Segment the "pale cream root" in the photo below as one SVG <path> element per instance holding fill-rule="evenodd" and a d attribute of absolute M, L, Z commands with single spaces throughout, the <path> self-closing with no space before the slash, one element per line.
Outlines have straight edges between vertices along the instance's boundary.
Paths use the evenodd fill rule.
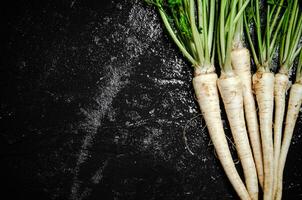
<path fill-rule="evenodd" d="M 253 93 L 252 88 L 252 84 L 250 60 L 250 55 L 248 49 L 244 48 L 233 50 L 231 54 L 232 64 L 234 71 L 239 77 L 242 83 L 243 89 L 243 97 L 245 116 L 248 129 L 249 138 L 251 144 L 259 181 L 261 187 L 263 188 L 263 165 L 262 150 L 260 137 L 258 121 L 256 107 Z"/>
<path fill-rule="evenodd" d="M 278 169 L 278 180 L 277 191 L 275 199 L 280 200 L 282 196 L 282 187 L 283 173 L 287 156 L 291 141 L 295 126 L 299 113 L 302 101 L 302 86 L 300 83 L 297 83 L 293 84 L 290 91 L 290 95 L 289 99 L 287 112 L 285 125 L 284 132 L 279 160 Z"/>
<path fill-rule="evenodd" d="M 208 131 L 216 151 L 219 159 L 226 174 L 231 183 L 241 200 L 249 200 L 250 198 L 245 186 L 240 177 L 237 171 L 230 152 L 224 131 L 220 111 L 219 98 L 218 93 L 216 81 L 217 81 L 217 76 L 214 72 L 209 74 L 199 74 L 193 78 L 193 85 L 198 102 L 203 116 L 207 125 Z"/>
<path fill-rule="evenodd" d="M 264 187 L 263 191 L 264 195 L 263 200 L 272 200 L 273 180 L 273 151 L 272 128 L 273 113 L 274 97 L 274 74 L 269 72 L 265 72 L 257 71 L 253 76 L 253 87 L 255 92 L 259 110 L 260 133 L 261 137 L 263 155 L 264 173 Z"/>
<path fill-rule="evenodd" d="M 241 162 L 244 174 L 246 185 L 251 198 L 257 200 L 258 198 L 258 182 L 256 169 L 252 153 L 250 146 L 246 128 L 243 107 L 243 97 L 242 84 L 239 77 L 237 75 L 233 74 L 227 76 L 223 74 L 218 80 L 218 85 L 221 96 L 223 101 L 227 116 L 229 122 L 239 158 Z"/>
<path fill-rule="evenodd" d="M 274 178 L 273 195 L 275 196 L 277 189 L 277 176 L 279 157 L 281 145 L 282 132 L 284 115 L 285 109 L 285 100 L 286 92 L 289 81 L 288 76 L 284 74 L 279 73 L 275 75 L 274 93 L 275 103 L 274 125 Z"/>

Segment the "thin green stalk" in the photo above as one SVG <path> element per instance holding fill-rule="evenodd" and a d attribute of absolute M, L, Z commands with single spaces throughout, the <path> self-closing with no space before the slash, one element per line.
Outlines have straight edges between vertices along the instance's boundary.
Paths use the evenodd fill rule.
<path fill-rule="evenodd" d="M 197 52 L 198 56 L 198 59 L 199 63 L 204 63 L 204 56 L 203 52 L 202 47 L 203 46 L 200 40 L 199 33 L 196 26 L 195 17 L 195 4 L 194 0 L 190 0 L 189 5 L 190 10 L 189 12 L 190 22 L 192 33 L 193 38 Z"/>
<path fill-rule="evenodd" d="M 262 54 L 263 51 L 262 42 L 261 28 L 260 13 L 259 14 L 260 9 L 259 4 L 259 0 L 256 0 L 256 23 L 257 39 L 258 47 L 260 54 L 259 52 L 260 59 L 259 59 L 261 63 L 264 63 L 264 58 Z"/>
<path fill-rule="evenodd" d="M 221 62 L 225 60 L 225 33 L 226 35 L 225 30 L 225 14 L 226 0 L 221 0 L 220 13 L 219 22 L 219 26 L 220 42 L 219 40 L 220 48 Z"/>
<path fill-rule="evenodd" d="M 158 9 L 164 25 L 174 42 L 178 47 L 186 58 L 196 67 L 203 68 L 207 68 L 214 64 L 215 47 L 214 43 L 214 39 L 216 31 L 216 22 L 217 18 L 215 14 L 217 7 L 217 0 L 210 0 L 209 2 L 200 0 L 190 0 L 144 0 L 150 4 L 155 5 Z"/>
<path fill-rule="evenodd" d="M 237 23 L 236 28 L 234 36 L 233 44 L 233 48 L 240 48 L 238 47 L 242 46 L 243 28 L 243 21 L 242 14 L 245 9 L 245 7 L 243 5 L 243 0 L 239 0 L 238 7 L 239 7 L 239 11 L 238 11 L 236 16 L 234 20 L 234 23 Z M 249 0 L 248 0 L 245 2 L 246 6 L 249 2 Z"/>
<path fill-rule="evenodd" d="M 245 2 L 246 3 L 242 4 L 242 0 L 238 1 L 240 2 L 239 8 L 240 8 L 236 15 L 235 19 L 233 21 L 234 24 L 239 24 L 240 30 L 237 31 L 242 33 L 241 34 L 242 36 L 243 28 L 243 21 L 242 17 L 243 13 L 248 5 L 250 1 L 251 0 L 245 0 Z M 238 25 L 237 26 L 238 28 Z"/>
<path fill-rule="evenodd" d="M 250 47 L 254 60 L 254 61 L 257 67 L 257 69 L 260 64 L 259 60 L 258 59 L 257 54 L 255 49 L 254 44 L 251 37 L 250 30 L 246 17 L 246 15 L 243 16 L 244 22 L 244 26 L 247 34 L 246 34 L 248 39 L 249 45 L 250 43 Z"/>
<path fill-rule="evenodd" d="M 299 54 L 302 48 L 302 46 L 298 48 L 294 53 L 292 57 L 291 63 L 292 62 L 294 62 L 294 60 Z"/>
<path fill-rule="evenodd" d="M 302 17 L 300 17 L 299 24 L 297 29 L 295 33 L 295 37 L 292 39 L 292 43 L 291 48 L 289 55 L 285 61 L 285 64 L 286 62 L 289 66 L 293 62 L 297 55 L 296 52 L 298 48 L 298 45 L 300 41 L 302 34 Z"/>
<path fill-rule="evenodd" d="M 217 56 L 219 64 L 219 66 L 221 66 L 221 62 L 222 58 L 221 58 L 220 41 L 220 34 L 219 17 L 217 17 L 215 19 L 216 28 L 216 32 L 213 32 L 214 36 L 213 40 L 214 44 L 213 42 L 213 52 L 216 52 L 214 50 L 215 49 L 217 49 Z M 215 8 L 216 6 L 215 12 L 218 13 L 219 13 L 219 9 L 218 0 L 215 0 Z M 215 54 L 213 53 L 212 58 L 212 60 L 214 60 L 214 56 Z M 217 15 L 219 16 L 219 14 Z"/>
<path fill-rule="evenodd" d="M 168 32 L 175 43 L 181 51 L 186 58 L 195 66 L 198 66 L 198 61 L 197 61 L 190 55 L 186 49 L 181 43 L 178 39 L 171 26 L 163 9 L 159 8 L 159 12 L 163 21 L 164 24 Z"/>
<path fill-rule="evenodd" d="M 299 44 L 302 34 L 302 15 L 300 11 L 299 10 L 298 0 L 294 0 L 293 4 L 289 4 L 291 5 L 287 8 L 287 16 L 288 20 L 286 20 L 283 29 L 284 34 L 283 35 L 280 51 L 280 63 L 281 67 L 280 69 L 289 71 L 289 70 L 293 63 L 296 56 L 298 56 L 297 50 L 299 50 Z"/>
<path fill-rule="evenodd" d="M 277 37 L 280 33 L 279 32 L 282 26 L 283 21 L 284 19 L 284 15 L 280 18 L 280 22 L 277 27 L 275 33 L 274 33 L 272 38 L 273 38 L 270 45 L 269 51 L 272 52 L 274 48 L 277 38 Z"/>
<path fill-rule="evenodd" d="M 225 72 L 230 71 L 232 71 L 231 60 L 231 56 L 232 44 L 235 31 L 235 24 L 231 23 L 229 24 L 233 24 L 229 26 L 229 31 L 227 39 L 227 45 L 225 59 L 223 67 Z M 238 0 L 233 0 L 231 3 L 231 10 L 230 14 L 231 18 L 230 17 L 232 23 L 233 22 L 235 18 L 236 10 L 236 8 Z"/>
<path fill-rule="evenodd" d="M 211 53 L 212 51 L 214 35 L 214 31 L 215 19 L 215 0 L 211 0 L 210 3 L 210 10 L 209 25 L 208 34 L 209 32 L 208 37 L 208 44 L 209 52 Z"/>
<path fill-rule="evenodd" d="M 202 7 L 202 2 L 199 0 L 197 1 L 197 5 L 198 13 L 197 11 L 198 15 L 198 30 L 201 30 L 203 26 L 203 17 L 202 12 L 203 14 Z"/>
<path fill-rule="evenodd" d="M 276 8 L 278 5 L 277 4 L 273 4 L 273 6 L 271 10 L 271 13 L 269 15 L 270 21 L 273 21 L 271 20 L 273 16 L 273 12 L 274 13 Z"/>
<path fill-rule="evenodd" d="M 193 55 L 194 58 L 194 55 L 196 55 L 195 49 L 193 48 L 189 39 L 190 38 L 187 38 L 185 34 L 187 33 L 182 33 L 178 35 L 178 38 L 182 45 L 182 46 L 186 47 L 186 46 L 188 47 L 187 50 L 189 54 Z M 184 20 L 185 17 L 181 14 L 180 19 L 178 19 L 178 17 L 176 12 L 173 8 L 172 10 L 172 14 L 174 22 L 174 24 L 176 28 L 176 29 L 181 30 L 182 28 L 181 29 L 181 24 L 182 22 L 180 20 Z"/>
<path fill-rule="evenodd" d="M 280 60 L 280 65 L 282 65 L 284 58 L 283 60 L 283 56 L 280 55 L 282 55 L 284 54 L 285 38 L 282 38 L 280 46 L 280 51 L 279 56 L 280 54 L 279 58 Z"/>
<path fill-rule="evenodd" d="M 226 0 L 222 0 L 221 3 L 220 7 L 219 28 L 219 33 L 220 31 L 218 44 L 219 46 L 218 51 L 219 49 L 219 58 L 221 69 L 225 72 L 227 72 L 232 71 L 231 60 L 231 53 L 234 36 L 235 29 L 236 25 L 233 22 L 235 18 L 237 3 L 238 5 L 238 0 L 232 0 L 230 3 L 230 7 L 226 7 L 228 6 Z"/>
<path fill-rule="evenodd" d="M 266 43 L 265 41 L 266 47 L 266 58 L 267 62 L 270 62 L 271 61 L 270 52 L 270 35 L 271 31 L 270 33 L 269 17 L 270 9 L 270 5 L 268 5 L 267 11 L 267 15 L 266 30 Z"/>
<path fill-rule="evenodd" d="M 205 47 L 204 49 L 205 51 L 204 50 L 205 55 L 203 56 L 205 56 L 205 60 L 210 60 L 210 56 L 208 43 L 207 41 L 208 37 L 207 33 L 208 33 L 207 21 L 207 17 L 204 13 L 203 15 L 203 35 Z M 202 12 L 205 13 L 206 13 L 206 4 L 205 2 L 207 1 L 202 1 L 202 9 L 203 7 Z"/>
<path fill-rule="evenodd" d="M 218 56 L 219 66 L 222 66 L 222 57 L 221 53 L 222 55 L 221 51 L 222 52 L 220 44 L 220 37 L 218 36 L 219 30 L 220 29 L 218 26 L 217 31 L 218 31 L 217 36 L 216 45 L 214 46 L 217 46 L 217 52 Z"/>
<path fill-rule="evenodd" d="M 271 30 L 272 32 L 277 22 L 278 18 L 279 15 L 284 2 L 284 0 L 281 0 L 279 4 L 275 4 L 275 8 L 278 7 L 278 8 L 274 16 L 274 18 L 271 25 L 270 24 Z M 272 15 L 273 15 L 274 11 L 274 8 L 272 11 Z M 270 20 L 271 18 L 272 16 L 270 16 Z"/>
<path fill-rule="evenodd" d="M 297 7 L 298 0 L 295 0 L 294 2 L 293 9 L 290 11 L 292 11 L 291 16 L 289 23 L 289 25 L 287 27 L 288 33 L 287 31 L 285 42 L 284 52 L 283 59 L 286 58 L 289 53 L 290 49 L 290 45 L 292 37 L 292 33 L 294 26 L 294 22 L 295 16 L 298 11 L 298 10 L 294 8 L 298 8 Z"/>
<path fill-rule="evenodd" d="M 302 78 L 302 50 L 300 50 L 300 54 L 298 63 L 296 73 L 296 82 L 300 82 L 301 84 Z"/>
<path fill-rule="evenodd" d="M 264 20 L 265 27 L 261 27 L 260 12 L 260 0 L 251 0 L 251 6 L 246 13 L 244 21 L 245 27 L 247 33 L 247 37 L 250 44 L 254 60 L 259 70 L 270 71 L 271 62 L 278 44 L 277 42 L 281 34 L 280 29 L 282 28 L 282 24 L 287 20 L 284 16 L 284 14 L 280 16 L 284 0 L 280 1 L 279 5 L 267 3 L 266 10 L 266 16 Z M 249 23 L 253 23 L 255 26 L 256 38 L 257 50 L 253 43 L 250 31 L 248 28 L 249 27 Z M 281 49 L 280 48 L 280 52 L 284 52 L 285 48 Z M 284 42 L 282 38 L 281 37 L 281 42 Z"/>

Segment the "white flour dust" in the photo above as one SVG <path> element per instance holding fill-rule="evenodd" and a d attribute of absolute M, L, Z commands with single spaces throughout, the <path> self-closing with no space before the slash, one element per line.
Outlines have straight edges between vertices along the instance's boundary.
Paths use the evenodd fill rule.
<path fill-rule="evenodd" d="M 143 55 L 145 51 L 149 49 L 151 43 L 157 40 L 162 31 L 154 10 L 148 9 L 139 2 L 134 2 L 134 3 L 128 14 L 128 19 L 125 23 L 121 23 L 119 18 L 126 16 L 121 16 L 116 18 L 112 17 L 106 17 L 102 24 L 99 25 L 102 27 L 109 23 L 115 24 L 114 29 L 111 35 L 106 36 L 105 41 L 113 45 L 109 48 L 113 49 L 118 48 L 122 49 L 107 61 L 105 66 L 99 66 L 106 68 L 106 73 L 100 77 L 100 81 L 99 94 L 96 95 L 93 100 L 96 105 L 94 108 L 82 108 L 81 111 L 87 118 L 79 125 L 79 129 L 84 130 L 86 134 L 82 140 L 82 144 L 78 154 L 78 156 L 74 172 L 73 182 L 71 188 L 70 200 L 80 200 L 86 198 L 91 192 L 89 188 L 81 189 L 82 183 L 79 177 L 82 164 L 86 162 L 90 155 L 89 149 L 93 146 L 98 127 L 102 125 L 102 119 L 107 115 L 109 110 L 111 110 L 111 103 L 122 88 L 126 86 L 130 81 L 124 77 L 130 77 L 133 67 L 137 66 L 138 58 Z M 105 48 L 100 39 L 102 32 L 101 30 L 98 35 L 94 35 L 92 41 L 101 48 Z M 91 179 L 93 183 L 99 182 L 102 177 L 102 170 L 101 167 Z M 129 3 L 130 2 L 125 2 L 117 4 L 117 12 L 125 7 L 121 4 Z M 99 26 L 96 28 L 102 30 Z M 102 59 L 102 55 L 100 55 L 100 59 Z M 101 80 L 108 80 L 105 82 Z M 121 80 L 122 76 L 124 81 Z"/>

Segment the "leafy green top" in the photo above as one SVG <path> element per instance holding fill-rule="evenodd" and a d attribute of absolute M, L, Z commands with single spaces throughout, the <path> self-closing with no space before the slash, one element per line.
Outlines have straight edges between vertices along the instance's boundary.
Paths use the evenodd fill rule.
<path fill-rule="evenodd" d="M 288 5 L 284 15 L 284 18 L 282 28 L 282 34 L 280 48 L 280 58 L 279 56 L 280 64 L 281 68 L 280 69 L 281 72 L 288 73 L 289 70 L 293 63 L 295 59 L 298 55 L 301 49 L 301 47 L 299 47 L 299 42 L 301 38 L 302 34 L 302 13 L 299 9 L 299 7 L 298 0 L 293 0 L 288 2 Z"/>
<path fill-rule="evenodd" d="M 224 72 L 232 71 L 231 60 L 231 52 L 234 46 L 234 43 L 241 43 L 242 37 L 242 14 L 248 4 L 250 0 L 245 0 L 244 5 L 242 0 L 220 0 L 220 14 L 218 22 L 217 35 L 218 33 L 217 40 L 218 54 L 219 62 L 221 67 Z"/>
<path fill-rule="evenodd" d="M 155 5 L 158 9 L 163 22 L 169 34 L 172 38 L 174 42 L 179 48 L 185 57 L 192 63 L 194 67 L 207 68 L 211 68 L 214 61 L 214 33 L 216 28 L 215 25 L 215 18 L 216 4 L 215 0 L 209 0 L 207 1 L 197 0 L 197 6 L 194 0 L 145 0 L 147 3 Z"/>
<path fill-rule="evenodd" d="M 285 20 L 285 16 L 283 13 L 282 17 L 280 14 L 284 7 L 284 0 L 265 0 L 266 12 L 263 21 L 260 20 L 261 16 L 260 15 L 260 0 L 251 0 L 250 6 L 246 10 L 244 17 L 244 23 L 247 34 L 247 36 L 255 63 L 258 69 L 259 70 L 270 71 L 273 54 L 275 53 L 277 46 L 277 42 L 280 38 L 281 34 L 280 30 L 284 20 Z M 251 24 L 255 26 L 256 38 L 256 47 L 254 44 L 251 37 L 250 28 Z"/>

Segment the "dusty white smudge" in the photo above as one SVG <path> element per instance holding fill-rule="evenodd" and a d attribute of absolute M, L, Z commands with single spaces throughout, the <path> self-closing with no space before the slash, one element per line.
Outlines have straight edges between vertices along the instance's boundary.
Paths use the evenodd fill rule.
<path fill-rule="evenodd" d="M 102 180 L 103 176 L 103 171 L 108 164 L 108 160 L 106 160 L 102 166 L 97 170 L 91 179 L 94 184 L 97 184 Z"/>
<path fill-rule="evenodd" d="M 159 79 L 155 78 L 153 79 L 156 84 L 164 85 L 167 84 L 177 84 L 182 85 L 186 82 L 181 80 L 175 79 L 166 80 L 164 79 Z"/>
<path fill-rule="evenodd" d="M 134 66 L 135 66 L 138 59 L 149 47 L 151 43 L 157 40 L 162 31 L 156 15 L 153 10 L 147 9 L 139 2 L 134 2 L 132 7 L 129 13 L 127 22 L 123 24 L 116 24 L 116 31 L 105 40 L 116 42 L 120 45 L 122 42 L 123 50 L 117 55 L 112 55 L 112 59 L 108 60 L 108 64 L 105 67 L 107 72 L 105 77 L 100 78 L 108 81 L 102 84 L 99 89 L 100 93 L 93 99 L 97 105 L 96 108 L 82 108 L 81 110 L 86 118 L 79 126 L 79 128 L 85 130 L 86 134 L 82 140 L 82 144 L 79 151 L 74 173 L 73 182 L 71 188 L 71 193 L 69 198 L 73 200 L 81 200 L 87 197 L 91 192 L 89 188 L 86 188 L 81 191 L 81 187 L 82 183 L 79 177 L 82 164 L 86 162 L 90 154 L 89 149 L 94 143 L 94 142 L 98 127 L 100 127 L 102 123 L 102 119 L 106 116 L 108 111 L 111 110 L 112 102 L 121 89 L 126 86 L 129 81 L 128 80 L 122 81 L 121 77 L 129 77 Z M 92 177 L 92 182 L 97 183 L 101 180 L 103 168 L 107 165 L 103 165 Z M 109 22 L 114 23 L 114 22 L 118 23 L 118 19 L 107 17 L 104 23 L 104 25 Z M 96 44 L 100 45 L 98 37 L 96 35 L 94 40 Z M 122 4 L 118 4 L 118 11 L 123 8 Z"/>

